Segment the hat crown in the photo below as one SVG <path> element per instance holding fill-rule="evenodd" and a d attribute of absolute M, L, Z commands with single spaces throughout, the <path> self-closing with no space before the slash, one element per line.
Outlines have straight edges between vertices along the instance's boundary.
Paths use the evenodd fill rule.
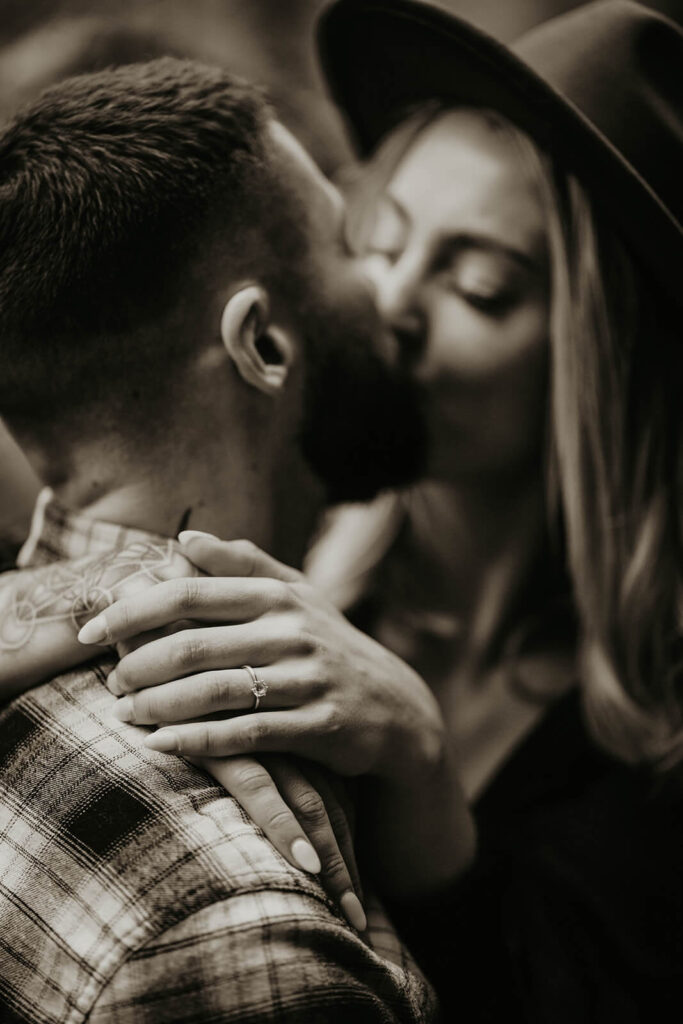
<path fill-rule="evenodd" d="M 319 34 L 323 64 L 334 95 L 349 119 L 361 151 L 367 152 L 416 105 L 436 98 L 447 104 L 494 108 L 526 131 L 567 168 L 578 175 L 642 263 L 668 291 L 675 302 L 682 304 L 683 230 L 683 30 L 666 17 L 631 0 L 597 0 L 552 19 L 529 31 L 509 49 L 435 3 L 418 0 L 336 0 L 321 17 Z"/>
<path fill-rule="evenodd" d="M 627 0 L 608 0 L 579 8 L 542 24 L 524 35 L 510 48 L 551 87 L 599 130 L 604 138 L 656 193 L 679 222 L 683 221 L 683 191 L 680 187 L 683 144 L 683 31 L 664 17 Z"/>

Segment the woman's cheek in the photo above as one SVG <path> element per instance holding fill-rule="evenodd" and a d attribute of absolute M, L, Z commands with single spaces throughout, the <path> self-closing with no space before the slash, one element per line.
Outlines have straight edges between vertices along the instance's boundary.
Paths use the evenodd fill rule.
<path fill-rule="evenodd" d="M 488 438 L 491 463 L 503 469 L 535 463 L 542 449 L 547 409 L 548 381 L 548 359 L 547 326 L 544 320 L 532 314 L 524 317 L 516 333 L 511 332 L 507 338 L 507 350 L 490 369 L 481 406 L 481 426 Z"/>
<path fill-rule="evenodd" d="M 450 377 L 456 383 L 473 376 L 479 376 L 490 364 L 498 359 L 490 325 L 484 323 L 480 317 L 461 300 L 453 298 L 443 300 L 432 308 L 428 323 L 428 341 L 424 357 L 417 370 L 418 375 L 424 382 L 437 381 L 445 385 Z"/>
<path fill-rule="evenodd" d="M 548 355 L 546 318 L 540 308 L 525 308 L 502 320 L 484 316 L 452 303 L 448 314 L 433 322 L 429 358 L 424 368 L 424 380 L 432 396 L 432 456 L 440 477 L 463 471 L 486 474 L 512 470 L 537 458 L 543 436 L 547 390 L 547 369 Z"/>
<path fill-rule="evenodd" d="M 444 383 L 450 376 L 456 384 L 482 385 L 489 377 L 496 379 L 502 373 L 514 368 L 542 343 L 541 332 L 542 320 L 534 311 L 522 310 L 502 318 L 487 315 L 471 306 L 463 299 L 455 297 L 441 303 L 430 320 L 429 343 L 419 372 L 424 380 L 439 380 Z"/>

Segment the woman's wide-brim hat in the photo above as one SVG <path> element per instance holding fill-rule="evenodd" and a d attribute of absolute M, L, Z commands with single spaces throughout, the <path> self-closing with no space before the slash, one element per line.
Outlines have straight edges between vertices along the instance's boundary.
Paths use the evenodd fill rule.
<path fill-rule="evenodd" d="M 435 5 L 409 0 L 337 0 L 320 17 L 318 38 L 323 69 L 335 101 L 343 111 L 360 152 L 365 155 L 416 105 L 436 98 L 448 104 L 487 107 L 503 113 L 574 171 L 583 181 L 647 267 L 678 303 L 683 303 L 683 31 L 669 19 L 629 0 L 598 0 L 536 26 L 508 48 L 466 22 Z"/>

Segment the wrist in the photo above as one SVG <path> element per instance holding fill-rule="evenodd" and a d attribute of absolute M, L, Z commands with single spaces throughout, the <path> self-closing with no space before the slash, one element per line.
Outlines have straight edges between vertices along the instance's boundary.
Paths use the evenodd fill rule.
<path fill-rule="evenodd" d="M 451 777 L 452 771 L 449 762 L 449 746 L 444 723 L 437 708 L 436 715 L 420 718 L 418 722 L 413 722 L 396 731 L 377 770 L 377 776 L 386 782 L 418 791 L 440 779 Z"/>
<path fill-rule="evenodd" d="M 365 822 L 372 822 L 367 828 L 371 837 L 373 853 L 382 878 L 385 894 L 405 900 L 421 899 L 425 895 L 453 884 L 472 864 L 476 853 L 476 829 L 459 782 L 452 756 L 446 744 L 440 756 L 423 760 L 419 771 L 407 772 L 400 779 L 397 775 L 377 778 L 369 788 Z"/>

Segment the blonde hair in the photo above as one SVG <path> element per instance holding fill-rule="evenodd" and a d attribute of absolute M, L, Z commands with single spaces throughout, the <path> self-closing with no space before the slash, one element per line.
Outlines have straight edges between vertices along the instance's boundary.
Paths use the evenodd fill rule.
<path fill-rule="evenodd" d="M 683 755 L 683 419 L 680 412 L 683 377 L 683 340 L 673 305 L 638 267 L 579 180 L 552 160 L 523 132 L 494 111 L 482 110 L 481 114 L 494 129 L 507 132 L 537 186 L 546 212 L 551 273 L 550 358 L 550 399 L 547 470 L 549 521 L 559 526 L 580 627 L 581 688 L 588 726 L 599 744 L 623 760 L 656 762 L 666 768 Z M 416 136 L 447 107 L 433 103 L 411 114 L 383 143 L 361 181 L 354 205 L 356 232 L 366 220 L 370 200 L 384 186 Z"/>
<path fill-rule="evenodd" d="M 560 494 L 571 577 L 582 628 L 582 679 L 585 712 L 591 729 L 602 745 L 626 761 L 655 761 L 667 766 L 683 754 L 683 475 L 683 418 L 681 414 L 681 385 L 683 381 L 683 344 L 673 305 L 646 277 L 610 227 L 603 222 L 594 202 L 577 179 L 565 174 L 559 181 L 549 223 L 553 286 L 551 321 L 552 446 Z"/>

